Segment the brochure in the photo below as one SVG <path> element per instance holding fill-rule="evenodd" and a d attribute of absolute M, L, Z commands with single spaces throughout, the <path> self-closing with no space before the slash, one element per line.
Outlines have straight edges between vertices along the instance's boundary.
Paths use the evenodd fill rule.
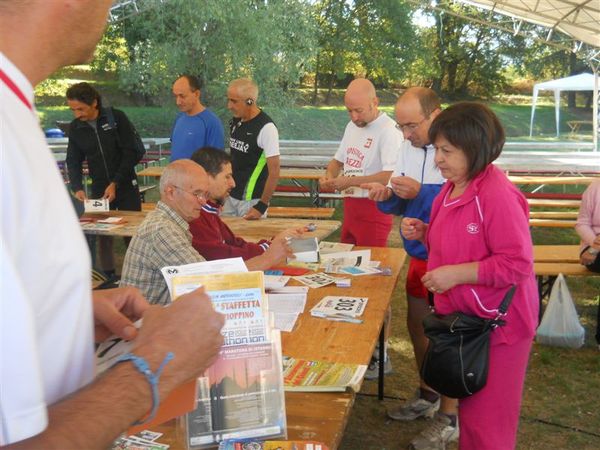
<path fill-rule="evenodd" d="M 275 441 L 271 440 L 265 441 L 250 440 L 227 440 L 220 443 L 218 450 L 329 450 L 325 444 L 314 441 Z"/>
<path fill-rule="evenodd" d="M 359 392 L 364 375 L 367 369 L 367 365 L 361 365 L 299 359 L 283 356 L 283 366 L 284 390 L 289 391 L 318 392 L 342 392 L 349 389 Z"/>
<path fill-rule="evenodd" d="M 222 333 L 225 338 L 224 347 L 236 345 L 265 342 L 269 341 L 268 312 L 268 301 L 263 289 L 264 284 L 263 273 L 259 271 L 249 272 L 221 274 L 176 276 L 172 278 L 172 289 L 174 302 L 180 296 L 196 289 L 201 286 L 205 287 L 207 292 L 210 296 L 215 310 L 224 314 L 226 318 Z"/>
<path fill-rule="evenodd" d="M 176 276 L 191 275 L 203 275 L 217 273 L 223 274 L 228 273 L 247 272 L 247 268 L 241 257 L 236 258 L 231 258 L 193 263 L 177 266 L 166 266 L 161 269 L 161 272 L 164 278 L 170 293 L 172 299 L 174 298 L 172 290 L 172 278 Z"/>
<path fill-rule="evenodd" d="M 265 439 L 286 437 L 286 420 L 282 373 L 281 348 L 279 333 L 273 332 L 271 342 L 231 346 L 222 348 L 218 359 L 199 380 L 199 385 L 196 409 L 184 417 L 183 424 L 188 449 L 201 449 L 212 447 L 225 439 Z"/>

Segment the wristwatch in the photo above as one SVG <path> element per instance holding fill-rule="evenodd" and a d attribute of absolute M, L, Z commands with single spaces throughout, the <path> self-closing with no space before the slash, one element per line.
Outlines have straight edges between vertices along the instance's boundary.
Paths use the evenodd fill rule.
<path fill-rule="evenodd" d="M 594 255 L 594 256 L 598 254 L 599 252 L 600 251 L 594 248 L 590 247 L 587 249 L 587 253 L 591 254 L 589 255 Z"/>

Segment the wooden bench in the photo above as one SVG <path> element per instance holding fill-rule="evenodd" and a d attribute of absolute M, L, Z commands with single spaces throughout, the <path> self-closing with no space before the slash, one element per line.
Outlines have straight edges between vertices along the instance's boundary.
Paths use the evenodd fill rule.
<path fill-rule="evenodd" d="M 577 219 L 578 213 L 577 211 L 530 211 L 530 219 Z"/>
<path fill-rule="evenodd" d="M 145 201 L 145 194 L 149 191 L 157 187 L 157 185 L 155 184 L 153 185 L 149 185 L 139 186 L 140 198 L 141 196 L 142 203 L 146 202 Z"/>
<path fill-rule="evenodd" d="M 567 121 L 567 125 L 569 126 L 570 130 L 570 134 L 577 134 L 579 131 L 582 125 L 588 125 L 593 126 L 593 121 L 591 120 L 570 120 L 572 121 Z"/>
<path fill-rule="evenodd" d="M 558 275 L 561 273 L 565 276 L 600 276 L 600 274 L 589 270 L 579 263 L 555 262 L 534 262 L 534 272 L 536 276 L 538 286 L 539 304 L 539 321 L 541 321 L 542 315 L 542 300 L 547 297 L 549 297 L 552 287 Z"/>
<path fill-rule="evenodd" d="M 142 205 L 142 211 L 149 212 L 149 211 L 153 211 L 156 207 L 157 203 L 151 202 L 143 202 Z"/>
<path fill-rule="evenodd" d="M 581 205 L 581 200 L 550 199 L 533 199 L 531 198 L 527 200 L 530 207 L 558 208 L 575 208 L 579 209 Z"/>
<path fill-rule="evenodd" d="M 547 219 L 530 219 L 528 224 L 532 227 L 541 227 L 564 228 L 574 228 L 576 224 L 576 220 L 569 220 Z"/>
<path fill-rule="evenodd" d="M 527 192 L 523 192 L 523 195 L 528 199 L 539 199 L 562 200 L 576 200 L 580 201 L 582 197 L 582 194 L 572 193 L 557 193 Z"/>
<path fill-rule="evenodd" d="M 332 218 L 336 208 L 316 207 L 282 207 L 270 206 L 267 211 L 267 216 L 270 218 L 304 218 L 327 219 Z"/>

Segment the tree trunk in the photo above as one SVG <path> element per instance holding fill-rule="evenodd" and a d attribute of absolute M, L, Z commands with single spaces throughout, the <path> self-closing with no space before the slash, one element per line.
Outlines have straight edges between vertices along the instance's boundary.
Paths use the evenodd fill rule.
<path fill-rule="evenodd" d="M 468 65 L 467 69 L 465 70 L 465 74 L 461 84 L 459 88 L 459 95 L 463 96 L 467 93 L 468 89 L 468 83 L 470 82 L 471 74 L 473 73 L 473 69 L 479 50 L 479 48 L 483 40 L 484 34 L 484 27 L 480 27 L 477 35 L 476 42 L 473 48 L 469 58 Z"/>
<path fill-rule="evenodd" d="M 331 96 L 334 83 L 334 78 L 335 76 L 332 70 L 329 75 L 329 80 L 328 89 L 325 100 L 325 104 L 328 105 L 330 104 Z"/>
<path fill-rule="evenodd" d="M 455 96 L 456 92 L 456 80 L 458 65 L 457 61 L 451 61 L 448 65 L 447 74 L 448 72 L 448 82 L 447 89 L 448 93 L 451 97 Z"/>
<path fill-rule="evenodd" d="M 317 105 L 318 97 L 318 83 L 320 67 L 320 52 L 317 53 L 315 70 L 314 87 L 313 92 L 312 103 L 315 107 Z"/>

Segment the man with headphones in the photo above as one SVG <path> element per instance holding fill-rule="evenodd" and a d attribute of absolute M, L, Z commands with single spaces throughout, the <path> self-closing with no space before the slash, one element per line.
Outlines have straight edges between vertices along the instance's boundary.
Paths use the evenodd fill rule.
<path fill-rule="evenodd" d="M 222 214 L 227 215 L 240 216 L 248 220 L 255 220 L 265 215 L 270 201 L 279 180 L 280 165 L 279 138 L 278 131 L 272 119 L 259 108 L 256 103 L 258 96 L 258 87 L 252 80 L 243 78 L 234 80 L 230 83 L 227 92 L 227 108 L 232 112 L 233 118 L 230 122 L 230 149 L 235 187 L 225 202 Z"/>
<path fill-rule="evenodd" d="M 207 146 L 224 149 L 224 130 L 220 119 L 209 109 L 204 106 L 200 100 L 202 83 L 199 78 L 193 75 L 183 74 L 173 84 L 172 90 L 177 106 L 181 112 L 176 117 L 171 134 L 171 161 L 184 158 L 189 159 L 195 150 Z"/>

